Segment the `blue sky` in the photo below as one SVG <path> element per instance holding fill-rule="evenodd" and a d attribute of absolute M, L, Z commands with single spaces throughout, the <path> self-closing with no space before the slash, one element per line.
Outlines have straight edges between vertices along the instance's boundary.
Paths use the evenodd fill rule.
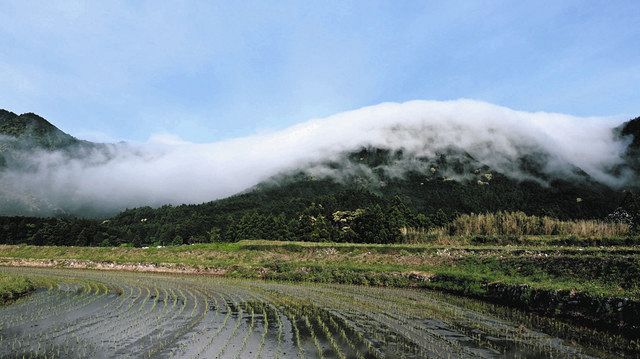
<path fill-rule="evenodd" d="M 387 101 L 471 98 L 528 111 L 551 111 L 583 116 L 639 116 L 640 105 L 640 1 L 406 1 L 318 2 L 258 1 L 254 2 L 170 1 L 0 1 L 0 107 L 17 112 L 37 112 L 75 136 L 97 140 L 123 140 L 144 141 L 153 133 L 171 133 L 193 142 L 205 142 L 275 130 L 309 119 Z"/>

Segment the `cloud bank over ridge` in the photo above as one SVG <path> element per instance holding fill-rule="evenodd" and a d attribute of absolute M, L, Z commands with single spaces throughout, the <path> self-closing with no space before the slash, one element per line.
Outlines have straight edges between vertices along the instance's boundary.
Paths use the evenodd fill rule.
<path fill-rule="evenodd" d="M 48 215 L 60 208 L 77 215 L 98 208 L 106 213 L 136 206 L 206 202 L 238 193 L 284 171 L 295 170 L 326 161 L 339 161 L 346 153 L 369 147 L 402 150 L 405 155 L 431 157 L 443 149 L 452 148 L 466 152 L 477 160 L 515 179 L 528 178 L 513 163 L 524 155 L 545 154 L 544 174 L 566 178 L 574 176 L 574 168 L 579 168 L 596 180 L 612 186 L 620 186 L 630 179 L 628 173 L 612 175 L 610 169 L 624 162 L 622 157 L 629 141 L 617 138 L 612 130 L 624 121 L 618 118 L 585 118 L 553 113 L 515 111 L 507 108 L 473 100 L 433 101 L 418 100 L 402 103 L 386 103 L 337 114 L 326 118 L 310 120 L 282 130 L 205 144 L 190 143 L 169 135 L 154 135 L 144 144 L 110 144 L 107 149 L 76 157 L 70 156 L 64 152 L 39 152 L 22 156 L 23 164 L 20 169 L 10 169 L 0 172 L 0 214 L 24 213 L 24 206 L 29 206 L 35 214 Z"/>

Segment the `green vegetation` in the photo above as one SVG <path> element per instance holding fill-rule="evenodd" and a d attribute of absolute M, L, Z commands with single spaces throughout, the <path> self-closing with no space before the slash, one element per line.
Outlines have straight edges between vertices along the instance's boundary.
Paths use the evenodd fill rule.
<path fill-rule="evenodd" d="M 28 293 L 34 289 L 34 284 L 28 279 L 22 276 L 11 275 L 9 274 L 0 273 L 0 305 L 5 304 L 18 298 Z"/>
<path fill-rule="evenodd" d="M 109 220 L 59 218 L 0 217 L 1 243 L 12 244 L 96 246 L 132 245 L 136 247 L 219 242 L 233 242 L 246 239 L 257 239 L 326 242 L 375 243 L 422 242 L 448 235 L 462 236 L 485 235 L 497 236 L 508 235 L 572 235 L 583 238 L 600 237 L 625 237 L 637 232 L 640 219 L 640 200 L 631 192 L 626 193 L 619 208 L 598 220 L 560 220 L 547 216 L 528 215 L 523 212 L 505 212 L 457 215 L 440 209 L 429 213 L 418 212 L 398 196 L 388 199 L 363 190 L 337 190 L 334 194 L 304 197 L 305 190 L 315 192 L 320 184 L 312 181 L 309 188 L 304 187 L 305 182 L 297 182 L 288 186 L 261 190 L 201 205 L 164 206 L 157 209 L 146 207 L 125 211 Z M 331 188 L 330 182 L 325 182 L 326 187 Z"/>

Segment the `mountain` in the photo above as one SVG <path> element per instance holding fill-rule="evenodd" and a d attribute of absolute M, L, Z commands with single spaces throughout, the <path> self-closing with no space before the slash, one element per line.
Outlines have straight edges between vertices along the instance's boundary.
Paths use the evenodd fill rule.
<path fill-rule="evenodd" d="M 17 183 L 9 174 L 19 171 L 27 176 L 31 175 L 35 178 L 37 171 L 37 166 L 50 166 L 42 155 L 57 153 L 62 155 L 67 159 L 85 159 L 92 153 L 98 151 L 107 155 L 109 151 L 107 145 L 80 140 L 64 132 L 45 119 L 33 113 L 27 113 L 19 115 L 6 110 L 0 109 L 0 215 L 8 210 L 12 213 L 17 213 L 25 215 L 37 215 L 42 213 L 58 215 L 67 215 L 71 214 L 65 209 L 50 203 L 45 196 L 22 188 L 21 183 Z"/>
<path fill-rule="evenodd" d="M 27 113 L 19 115 L 12 112 L 0 109 L 0 134 L 10 138 L 15 139 L 15 143 L 24 146 L 31 146 L 49 149 L 61 149 L 69 146 L 81 144 L 82 142 L 70 135 L 65 133 L 43 118 L 33 113 Z"/>
<path fill-rule="evenodd" d="M 0 166 L 7 166 L 7 162 L 17 156 L 15 165 L 19 163 L 20 157 L 23 153 L 32 154 L 38 151 L 53 151 L 57 150 L 69 153 L 83 149 L 87 149 L 99 147 L 100 145 L 86 141 L 80 140 L 62 131 L 45 119 L 33 113 L 27 113 L 19 115 L 0 108 Z"/>
<path fill-rule="evenodd" d="M 389 221 L 411 227 L 430 227 L 443 225 L 462 213 L 477 213 L 501 211 L 522 211 L 528 214 L 549 216 L 564 219 L 604 218 L 633 197 L 633 193 L 621 188 L 612 188 L 595 180 L 578 168 L 569 169 L 575 176 L 564 178 L 547 175 L 541 170 L 547 154 L 533 152 L 512 164 L 531 176 L 523 179 L 514 179 L 478 161 L 468 154 L 455 149 L 442 152 L 433 157 L 409 157 L 400 151 L 377 148 L 363 148 L 358 151 L 346 153 L 338 160 L 311 164 L 297 171 L 282 173 L 238 195 L 198 205 L 165 206 L 155 209 L 148 207 L 129 209 L 110 219 L 107 226 L 123 230 L 125 241 L 140 245 L 152 243 L 189 243 L 209 240 L 209 236 L 229 241 L 250 238 L 274 239 L 293 238 L 312 240 L 342 240 L 343 232 L 336 234 L 335 227 L 337 222 L 361 213 L 378 213 L 367 224 L 379 223 L 380 227 L 367 233 L 367 238 L 375 238 L 378 232 L 383 233 Z M 626 132 L 635 122 L 624 125 L 625 134 L 638 138 L 638 134 Z M 637 183 L 631 183 L 629 188 L 637 189 Z"/>
<path fill-rule="evenodd" d="M 462 149 L 450 146 L 430 156 L 418 156 L 398 150 L 370 147 L 344 153 L 337 158 L 309 163 L 296 169 L 283 172 L 235 196 L 199 205 L 169 206 L 154 211 L 176 212 L 165 216 L 176 218 L 168 221 L 177 224 L 188 213 L 197 213 L 210 222 L 224 224 L 223 218 L 230 216 L 241 216 L 249 212 L 281 214 L 290 219 L 314 203 L 337 202 L 323 205 L 335 210 L 356 208 L 362 203 L 385 205 L 399 201 L 416 213 L 435 214 L 449 218 L 459 213 L 507 210 L 521 210 L 531 214 L 546 215 L 561 218 L 602 218 L 617 207 L 624 196 L 622 188 L 609 186 L 591 177 L 580 168 L 565 163 L 561 175 L 551 175 L 544 168 L 553 155 L 534 148 L 524 148 L 517 150 L 525 155 L 497 167 L 477 159 Z M 11 208 L 10 214 L 33 215 L 52 215 L 109 216 L 116 213 L 101 210 L 101 203 L 90 203 L 82 207 L 65 207 L 48 202 L 42 192 L 23 189 L 11 177 L 1 174 L 17 169 L 29 175 L 32 166 L 48 168 L 46 175 L 56 179 L 48 164 L 32 160 L 44 153 L 64 153 L 66 160 L 76 159 L 80 165 L 87 166 L 109 162 L 114 156 L 113 145 L 98 144 L 79 140 L 65 133 L 38 115 L 30 113 L 20 115 L 0 109 L 0 182 L 4 183 L 5 190 L 0 189 L 0 209 Z M 637 151 L 640 146 L 639 117 L 613 130 L 629 143 L 626 163 L 611 170 L 621 173 L 639 173 Z M 149 212 L 147 207 L 124 212 L 123 216 L 132 211 Z M 60 196 L 74 196 L 73 188 Z M 341 198 L 329 198 L 339 193 Z"/>
<path fill-rule="evenodd" d="M 105 220 L 74 220 L 68 216 L 102 216 L 99 202 L 90 207 L 70 209 L 57 207 L 37 193 L 15 191 L 15 182 L 7 173 L 43 153 L 63 152 L 82 163 L 95 160 L 95 152 L 104 153 L 98 158 L 106 163 L 113 158 L 110 145 L 98 144 L 79 140 L 63 132 L 44 119 L 34 114 L 17 115 L 7 111 L 0 111 L 0 151 L 8 160 L 0 170 L 0 205 L 17 209 L 20 215 L 54 214 L 62 219 L 47 219 L 0 217 L 6 236 L 19 242 L 27 239 L 37 244 L 49 243 L 85 245 L 131 243 L 139 245 L 200 242 L 213 238 L 232 241 L 241 238 L 306 238 L 310 240 L 334 240 L 351 232 L 337 231 L 335 223 L 359 216 L 367 219 L 368 226 L 377 229 L 362 228 L 370 239 L 392 233 L 387 226 L 429 227 L 443 225 L 459 214 L 504 211 L 522 211 L 528 214 L 545 215 L 562 219 L 603 218 L 630 199 L 639 186 L 636 180 L 629 181 L 625 187 L 610 186 L 594 179 L 580 168 L 567 164 L 560 175 L 550 174 L 544 167 L 553 155 L 534 149 L 501 167 L 493 167 L 455 146 L 445 148 L 431 156 L 418 156 L 395 149 L 365 147 L 344 153 L 336 158 L 309 163 L 295 170 L 285 171 L 241 193 L 226 198 L 200 204 L 165 205 L 158 208 L 142 207 L 124 210 Z M 612 130 L 627 143 L 626 163 L 611 170 L 638 177 L 637 161 L 640 148 L 640 119 L 636 118 Z"/>

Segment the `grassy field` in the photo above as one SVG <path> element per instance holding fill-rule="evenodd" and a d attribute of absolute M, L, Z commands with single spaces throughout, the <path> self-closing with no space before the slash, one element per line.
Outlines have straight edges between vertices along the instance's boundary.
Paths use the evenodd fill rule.
<path fill-rule="evenodd" d="M 439 243 L 382 245 L 261 241 L 151 248 L 0 246 L 0 264 L 12 266 L 47 266 L 141 271 L 163 271 L 211 274 L 235 278 L 250 278 L 271 280 L 353 284 L 394 287 L 412 287 L 436 289 L 518 307 L 640 338 L 636 321 L 640 321 L 640 248 L 634 245 L 638 238 L 614 239 L 573 239 L 569 237 L 538 237 L 472 237 L 450 238 Z"/>

